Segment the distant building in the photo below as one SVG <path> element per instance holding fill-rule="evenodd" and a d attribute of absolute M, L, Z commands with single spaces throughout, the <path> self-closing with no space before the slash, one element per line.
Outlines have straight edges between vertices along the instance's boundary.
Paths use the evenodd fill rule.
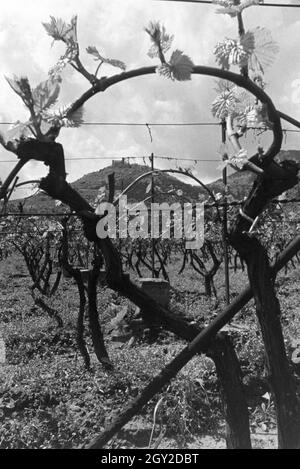
<path fill-rule="evenodd" d="M 112 160 L 112 166 L 119 166 L 128 165 L 129 163 L 127 162 L 125 157 L 120 160 Z"/>

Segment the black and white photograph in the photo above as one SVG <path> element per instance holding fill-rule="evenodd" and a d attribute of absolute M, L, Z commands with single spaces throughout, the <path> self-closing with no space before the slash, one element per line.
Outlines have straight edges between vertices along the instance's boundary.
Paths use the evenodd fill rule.
<path fill-rule="evenodd" d="M 80 450 L 92 450 L 93 464 L 136 466 L 140 464 L 201 464 L 201 450 L 257 450 L 300 449 L 300 0 L 1 0 L 0 20 L 0 457 L 13 454 L 3 450 Z"/>

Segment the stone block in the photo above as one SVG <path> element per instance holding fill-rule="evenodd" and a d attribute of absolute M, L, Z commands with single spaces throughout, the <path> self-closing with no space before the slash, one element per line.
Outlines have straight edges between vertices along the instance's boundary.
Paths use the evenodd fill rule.
<path fill-rule="evenodd" d="M 152 298 L 164 307 L 168 307 L 169 303 L 170 295 L 170 286 L 169 282 L 163 279 L 157 278 L 139 278 L 137 282 L 141 289 L 146 293 Z"/>

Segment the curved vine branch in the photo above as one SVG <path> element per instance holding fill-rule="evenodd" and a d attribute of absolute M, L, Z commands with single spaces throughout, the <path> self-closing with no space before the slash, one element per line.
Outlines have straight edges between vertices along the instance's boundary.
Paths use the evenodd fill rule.
<path fill-rule="evenodd" d="M 300 123 L 299 121 L 284 113 L 280 111 L 278 111 L 279 117 L 289 123 L 298 128 L 300 128 Z"/>
<path fill-rule="evenodd" d="M 168 173 L 180 174 L 189 177 L 199 184 L 203 189 L 205 189 L 210 196 L 213 200 L 216 205 L 219 221 L 221 221 L 221 216 L 219 211 L 218 202 L 214 194 L 202 181 L 192 174 L 185 172 L 181 170 L 171 169 L 162 169 L 157 170 L 149 171 L 143 174 L 136 178 L 133 182 L 129 184 L 117 198 L 114 202 L 114 206 L 117 203 L 121 196 L 125 195 L 132 187 L 140 181 L 145 178 L 153 174 Z"/>
<path fill-rule="evenodd" d="M 243 88 L 248 91 L 259 100 L 263 103 L 267 105 L 270 121 L 273 125 L 273 141 L 269 149 L 265 154 L 263 162 L 259 161 L 258 155 L 253 156 L 250 160 L 254 163 L 259 162 L 264 168 L 268 166 L 271 161 L 280 150 L 283 138 L 280 117 L 270 97 L 266 94 L 264 90 L 255 84 L 252 80 L 245 76 L 213 67 L 201 66 L 194 66 L 192 70 L 192 74 L 207 76 L 228 80 L 238 86 Z M 70 106 L 69 113 L 70 115 L 79 108 L 89 99 L 99 92 L 103 92 L 113 85 L 132 78 L 153 74 L 156 72 L 156 66 L 149 66 L 125 72 L 106 78 L 99 79 L 94 86 L 87 91 L 77 100 Z"/>
<path fill-rule="evenodd" d="M 273 125 L 273 140 L 268 150 L 262 158 L 258 153 L 252 156 L 249 161 L 259 167 L 264 169 L 268 167 L 278 152 L 280 151 L 283 138 L 280 116 L 271 99 L 263 90 L 247 77 L 229 71 L 207 66 L 194 66 L 192 70 L 192 74 L 214 77 L 230 81 L 248 91 L 268 107 L 269 120 Z M 132 78 L 153 74 L 156 72 L 156 66 L 144 67 L 114 75 L 110 77 L 104 77 L 96 80 L 95 84 L 71 105 L 66 116 L 70 116 L 86 102 L 98 93 L 103 92 L 112 86 L 116 84 Z M 55 142 L 40 142 L 41 147 L 36 150 L 35 154 L 27 154 L 19 149 L 25 142 L 14 145 L 4 144 L 2 138 L 0 142 L 8 150 L 18 155 L 21 159 L 3 185 L 0 191 L 0 198 L 4 197 L 11 182 L 14 177 L 25 163 L 31 159 L 35 159 L 44 162 L 54 169 L 54 165 L 59 165 L 55 169 L 61 173 L 65 173 L 64 160 L 61 158 L 55 160 L 41 156 L 43 143 L 45 150 L 45 146 Z M 53 139 L 58 138 L 59 130 L 53 128 Z"/>

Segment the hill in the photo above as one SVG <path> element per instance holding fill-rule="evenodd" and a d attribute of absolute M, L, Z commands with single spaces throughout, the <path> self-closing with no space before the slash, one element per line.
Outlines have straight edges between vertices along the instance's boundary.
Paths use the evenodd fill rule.
<path fill-rule="evenodd" d="M 130 164 L 123 161 L 114 161 L 113 164 L 98 171 L 87 174 L 71 184 L 82 196 L 92 203 L 96 198 L 99 188 L 108 185 L 108 175 L 114 172 L 115 178 L 115 187 L 116 191 L 121 191 L 124 189 L 137 178 L 151 169 L 146 165 Z M 157 202 L 174 200 L 170 194 L 181 190 L 183 194 L 189 200 L 198 200 L 200 195 L 207 197 L 206 191 L 201 187 L 185 183 L 173 176 L 166 173 L 155 175 L 156 197 Z M 255 178 L 254 174 L 247 171 L 242 172 L 235 172 L 228 177 L 228 187 L 229 193 L 235 199 L 241 200 L 247 195 Z M 55 202 L 49 198 L 46 194 L 40 193 L 27 199 L 24 209 L 27 212 L 53 212 L 60 211 L 61 208 L 55 206 Z M 129 202 L 143 201 L 151 193 L 146 191 L 150 180 L 150 177 L 138 182 L 127 194 Z M 278 160 L 293 159 L 300 162 L 300 151 L 292 150 L 287 151 L 281 151 L 278 156 Z M 223 189 L 223 184 L 222 178 L 207 185 L 215 193 L 222 193 Z M 288 197 L 300 197 L 300 186 L 299 184 L 289 192 Z M 20 201 L 16 200 L 11 202 L 10 210 L 16 210 Z"/>
<path fill-rule="evenodd" d="M 91 203 L 93 203 L 101 187 L 108 187 L 108 176 L 113 172 L 115 176 L 115 191 L 122 191 L 138 177 L 150 171 L 150 167 L 145 165 L 131 164 L 121 161 L 115 161 L 113 164 L 98 171 L 87 174 L 71 184 L 83 197 Z M 180 190 L 189 199 L 198 200 L 198 195 L 204 192 L 202 188 L 185 183 L 178 179 L 166 173 L 155 175 L 156 198 L 157 202 L 173 200 L 171 196 L 167 194 L 170 190 L 176 191 Z M 51 200 L 45 193 L 40 193 L 27 199 L 24 209 L 27 213 L 35 211 L 43 213 L 44 212 L 61 211 L 61 207 L 56 207 L 54 200 Z M 150 192 L 146 192 L 150 181 L 150 176 L 140 181 L 131 189 L 127 192 L 128 202 L 139 202 L 150 196 Z M 11 201 L 10 210 L 16 209 L 20 200 Z"/>

